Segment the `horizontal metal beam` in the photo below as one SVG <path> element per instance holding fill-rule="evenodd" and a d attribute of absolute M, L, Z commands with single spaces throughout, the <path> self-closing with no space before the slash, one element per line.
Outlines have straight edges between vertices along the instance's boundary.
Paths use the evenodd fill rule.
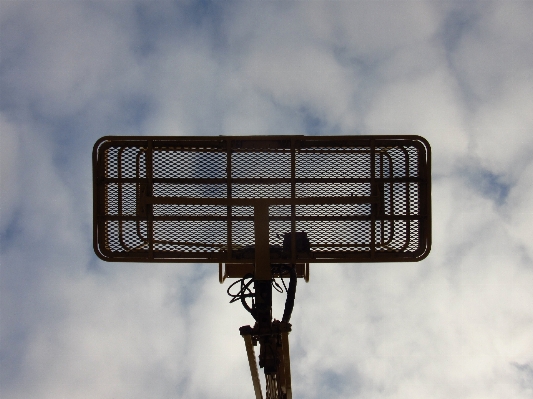
<path fill-rule="evenodd" d="M 225 177 L 221 178 L 153 178 L 151 182 L 163 184 L 226 184 L 230 178 L 232 184 L 289 184 L 293 181 L 290 177 L 284 178 L 242 178 Z M 371 179 L 371 178 L 362 177 L 360 178 L 294 178 L 296 184 L 310 183 L 311 184 L 327 184 L 336 183 L 340 184 L 355 183 L 369 183 L 373 181 L 377 183 L 393 183 L 422 182 L 426 180 L 420 177 L 387 177 Z M 105 183 L 136 183 L 147 184 L 148 178 L 129 178 L 125 177 L 117 178 L 111 178 L 99 178 L 98 181 Z"/>
<path fill-rule="evenodd" d="M 295 221 L 299 222 L 302 221 L 371 221 L 372 215 L 367 215 L 326 216 L 312 215 L 295 216 Z M 228 216 L 201 215 L 191 216 L 177 215 L 167 216 L 154 216 L 152 221 L 216 221 L 227 222 Z M 393 221 L 409 221 L 424 220 L 428 217 L 424 215 L 379 215 L 374 220 Z M 97 219 L 107 221 L 147 221 L 147 216 L 121 215 L 100 215 Z M 292 221 L 291 215 L 283 216 L 274 216 L 270 215 L 268 221 Z M 232 216 L 231 219 L 233 222 L 240 221 L 253 221 L 255 217 L 251 216 Z"/>
<path fill-rule="evenodd" d="M 357 204 L 378 203 L 380 198 L 377 196 L 355 196 L 333 197 L 312 197 L 288 198 L 203 198 L 181 197 L 147 197 L 141 197 L 142 204 L 193 205 L 214 205 L 237 206 L 261 206 L 284 205 L 314 205 L 337 204 Z"/>

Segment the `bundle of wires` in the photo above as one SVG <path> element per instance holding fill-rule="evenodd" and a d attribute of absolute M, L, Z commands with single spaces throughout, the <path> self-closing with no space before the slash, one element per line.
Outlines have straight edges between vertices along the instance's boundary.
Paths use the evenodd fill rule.
<path fill-rule="evenodd" d="M 272 277 L 272 287 L 280 293 L 287 292 L 287 296 L 282 321 L 289 323 L 294 305 L 297 280 L 296 270 L 293 266 L 282 264 L 284 265 L 272 265 L 272 274 L 281 276 L 280 277 L 283 288 L 278 284 L 276 280 Z M 227 290 L 228 295 L 231 297 L 230 304 L 240 300 L 244 308 L 256 319 L 255 304 L 255 293 L 250 286 L 255 281 L 253 273 L 248 273 L 242 278 L 236 281 L 229 286 Z M 239 291 L 233 295 L 232 291 L 233 287 L 239 285 L 240 287 Z M 289 286 L 287 287 L 283 277 L 289 275 Z M 251 298 L 251 306 L 247 303 L 247 298 Z"/>

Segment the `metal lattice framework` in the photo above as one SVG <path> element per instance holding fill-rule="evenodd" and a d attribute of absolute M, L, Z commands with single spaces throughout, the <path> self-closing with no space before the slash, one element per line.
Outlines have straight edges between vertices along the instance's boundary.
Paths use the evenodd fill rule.
<path fill-rule="evenodd" d="M 431 246 L 430 177 L 430 145 L 420 136 L 348 136 L 320 137 L 298 136 L 140 137 L 108 136 L 98 140 L 93 150 L 94 206 L 94 249 L 99 257 L 107 261 L 251 263 L 255 257 L 254 224 L 258 209 L 268 209 L 262 220 L 268 220 L 268 238 L 271 263 L 418 261 L 428 255 Z"/>

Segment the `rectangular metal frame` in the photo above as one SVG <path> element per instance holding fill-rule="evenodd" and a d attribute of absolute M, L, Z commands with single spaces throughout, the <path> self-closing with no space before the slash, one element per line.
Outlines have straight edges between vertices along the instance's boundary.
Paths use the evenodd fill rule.
<path fill-rule="evenodd" d="M 252 136 L 186 137 L 108 136 L 97 140 L 93 152 L 94 218 L 94 251 L 105 261 L 251 263 L 259 250 L 269 259 L 269 263 L 374 262 L 419 261 L 427 256 L 431 246 L 431 197 L 430 144 L 420 136 Z M 265 235 L 258 241 L 254 235 Z"/>

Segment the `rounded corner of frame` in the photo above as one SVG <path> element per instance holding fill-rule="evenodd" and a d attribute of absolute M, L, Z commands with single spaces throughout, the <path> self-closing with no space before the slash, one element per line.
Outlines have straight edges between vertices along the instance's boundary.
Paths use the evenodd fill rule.
<path fill-rule="evenodd" d="M 93 248 L 95 253 L 97 257 L 104 261 L 108 262 L 112 262 L 113 261 L 113 257 L 109 254 L 106 254 L 107 250 L 103 249 L 96 245 Z"/>
<path fill-rule="evenodd" d="M 103 136 L 96 140 L 96 141 L 93 147 L 96 148 L 102 144 L 100 143 L 106 142 L 104 141 L 109 141 L 110 137 L 111 136 L 105 135 L 107 136 Z"/>
<path fill-rule="evenodd" d="M 414 134 L 413 139 L 421 143 L 426 149 L 429 154 L 431 151 L 431 146 L 429 142 L 425 137 L 419 135 L 415 135 Z"/>
<path fill-rule="evenodd" d="M 100 137 L 95 143 L 93 146 L 93 153 L 95 156 L 98 152 L 99 148 L 106 143 L 111 141 L 112 136 L 107 135 L 107 136 Z"/>
<path fill-rule="evenodd" d="M 418 262 L 423 260 L 427 258 L 429 255 L 431 251 L 431 243 L 428 243 L 428 244 L 423 250 L 421 254 L 414 259 L 415 262 Z"/>

